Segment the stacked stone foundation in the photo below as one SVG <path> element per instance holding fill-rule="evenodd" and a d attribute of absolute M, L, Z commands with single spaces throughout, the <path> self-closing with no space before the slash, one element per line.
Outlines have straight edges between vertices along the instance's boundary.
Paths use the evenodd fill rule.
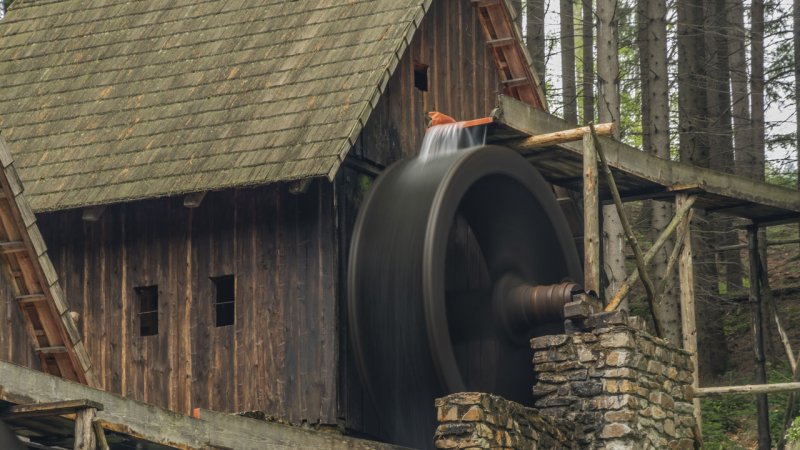
<path fill-rule="evenodd" d="M 622 311 L 591 316 L 574 326 L 568 323 L 568 333 L 535 338 L 531 342 L 533 352 L 532 397 L 533 407 L 529 408 L 490 394 L 470 393 L 455 394 L 436 401 L 439 424 L 435 438 L 436 449 L 535 449 L 539 448 L 644 449 L 693 449 L 695 423 L 690 395 L 692 378 L 690 355 L 641 329 L 639 320 L 630 320 Z"/>
<path fill-rule="evenodd" d="M 458 393 L 436 400 L 437 417 L 440 424 L 437 429 L 435 437 L 435 448 L 444 450 L 467 449 L 576 449 L 573 427 L 567 422 L 551 417 L 540 415 L 534 410 L 495 395 L 480 393 Z"/>

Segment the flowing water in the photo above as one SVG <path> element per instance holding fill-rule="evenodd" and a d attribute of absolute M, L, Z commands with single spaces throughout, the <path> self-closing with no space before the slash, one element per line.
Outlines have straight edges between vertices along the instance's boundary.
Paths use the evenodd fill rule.
<path fill-rule="evenodd" d="M 460 123 L 451 123 L 447 124 L 432 126 L 427 130 L 420 150 L 419 159 L 423 161 L 429 160 L 436 157 L 452 153 L 462 149 L 483 145 L 485 144 L 486 134 L 486 127 L 482 126 L 474 127 L 465 127 Z"/>

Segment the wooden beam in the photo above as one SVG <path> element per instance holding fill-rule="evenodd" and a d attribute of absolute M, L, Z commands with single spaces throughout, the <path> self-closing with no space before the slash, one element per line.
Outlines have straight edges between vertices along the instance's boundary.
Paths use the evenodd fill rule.
<path fill-rule="evenodd" d="M 28 295 L 23 295 L 15 297 L 16 302 L 21 305 L 42 302 L 47 300 L 47 297 L 43 294 L 26 294 Z"/>
<path fill-rule="evenodd" d="M 685 201 L 681 202 L 675 213 L 673 219 L 661 233 L 653 244 L 648 250 L 643 257 L 645 265 L 649 265 L 657 253 L 669 239 L 672 233 L 676 230 L 687 215 L 689 211 L 696 201 L 696 196 L 687 196 Z M 618 291 L 609 302 L 605 309 L 609 311 L 616 309 L 623 299 L 629 292 L 632 286 L 636 281 L 639 275 L 638 269 L 635 269 L 626 279 Z"/>
<path fill-rule="evenodd" d="M 699 388 L 699 371 L 697 353 L 697 334 L 694 290 L 693 261 L 691 227 L 691 216 L 685 215 L 680 222 L 678 234 L 684 236 L 678 264 L 680 289 L 680 302 L 683 349 L 690 353 L 693 372 L 692 387 L 695 389 Z M 702 436 L 702 422 L 701 407 L 699 399 L 693 399 L 693 406 L 694 417 L 698 428 L 697 436 Z M 691 203 L 693 198 L 685 194 L 679 194 L 676 198 L 676 211 L 683 209 L 687 203 Z"/>
<path fill-rule="evenodd" d="M 186 195 L 183 200 L 183 206 L 187 208 L 198 208 L 201 204 L 205 197 L 208 191 L 200 191 L 202 192 L 197 192 Z"/>
<path fill-rule="evenodd" d="M 34 343 L 39 347 L 40 360 L 45 363 L 41 369 L 69 379 L 96 386 L 89 357 L 78 330 L 68 313 L 68 307 L 58 283 L 58 275 L 48 255 L 46 246 L 36 223 L 36 218 L 26 198 L 10 152 L 2 136 L 0 136 L 0 189 L 4 194 L 0 203 L 0 229 L 8 242 L 4 258 L 0 258 L 0 264 L 5 266 L 5 273 L 12 275 L 7 281 L 25 320 L 25 327 Z M 98 219 L 103 207 L 86 208 L 83 213 Z"/>
<path fill-rule="evenodd" d="M 754 203 L 765 207 L 763 215 L 773 215 L 779 212 L 793 212 L 795 216 L 800 212 L 800 197 L 795 190 L 742 178 L 737 176 L 678 162 L 662 159 L 615 140 L 601 137 L 601 141 L 611 168 L 625 175 L 626 179 L 635 180 L 645 187 L 652 186 L 665 188 L 676 185 L 687 185 L 694 184 L 701 187 L 703 192 L 728 199 L 739 200 Z M 500 96 L 500 111 L 497 117 L 499 123 L 522 134 L 537 135 L 573 128 L 567 122 L 507 96 Z M 556 146 L 559 152 L 567 156 L 582 159 L 582 145 L 574 141 Z M 506 129 L 503 136 L 507 136 Z M 507 144 L 514 148 L 514 144 Z"/>
<path fill-rule="evenodd" d="M 644 260 L 637 238 L 629 221 L 612 173 L 608 165 L 602 146 L 599 141 L 593 126 L 589 124 L 595 148 L 597 152 L 602 170 L 605 176 L 608 187 L 611 192 L 620 221 L 629 244 L 634 254 L 640 278 L 643 283 L 656 334 L 659 337 L 663 337 L 663 328 L 655 306 L 655 287 L 647 272 L 647 265 Z"/>
<path fill-rule="evenodd" d="M 1 419 L 11 420 L 28 418 L 47 417 L 58 416 L 68 414 L 74 414 L 80 410 L 88 408 L 93 408 L 97 410 L 103 410 L 103 405 L 93 401 L 85 399 L 71 400 L 43 403 L 15 405 L 11 406 L 4 410 L 0 417 Z"/>
<path fill-rule="evenodd" d="M 662 302 L 668 288 L 668 282 L 673 278 L 669 275 L 672 274 L 675 266 L 678 262 L 689 228 L 685 227 L 680 230 L 677 236 L 671 253 L 668 258 L 667 263 L 662 280 L 659 285 L 657 290 L 656 305 Z M 693 210 L 689 210 L 687 217 L 688 222 L 691 223 Z M 676 341 L 673 345 L 678 345 Z"/>
<path fill-rule="evenodd" d="M 536 135 L 526 138 L 514 143 L 514 148 L 518 150 L 526 150 L 549 147 L 555 145 L 581 140 L 586 134 L 591 132 L 590 126 L 585 126 L 561 131 Z M 594 126 L 596 134 L 600 136 L 612 136 L 615 127 L 614 123 L 605 123 Z"/>
<path fill-rule="evenodd" d="M 471 0 L 471 2 L 472 6 L 477 7 L 485 7 L 497 5 L 500 3 L 500 0 Z"/>
<path fill-rule="evenodd" d="M 788 239 L 786 240 L 781 240 L 769 241 L 764 245 L 771 246 L 777 246 L 797 244 L 800 243 L 800 239 Z M 721 246 L 714 249 L 715 252 L 722 252 L 734 250 L 739 250 L 747 248 L 747 244 L 734 244 L 736 245 Z"/>
<path fill-rule="evenodd" d="M 244 450 L 258 450 L 266 448 L 289 450 L 315 448 L 325 448 L 331 450 L 401 450 L 396 446 L 344 436 L 293 427 L 221 413 L 203 412 L 200 420 L 97 389 L 69 381 L 31 369 L 0 361 L 0 400 L 13 403 L 50 402 L 61 401 L 66 398 L 79 398 L 103 404 L 104 409 L 97 412 L 97 420 L 105 430 L 124 434 L 140 440 L 182 449 L 221 448 L 233 448 Z"/>
<path fill-rule="evenodd" d="M 750 292 L 751 313 L 754 345 L 755 378 L 756 384 L 767 384 L 766 361 L 764 346 L 762 311 L 762 304 L 759 261 L 760 257 L 758 247 L 758 225 L 751 225 L 747 230 L 748 240 Z M 756 402 L 757 406 L 758 446 L 759 450 L 769 450 L 771 446 L 771 440 L 769 424 L 769 414 L 768 399 L 765 393 L 757 394 Z"/>
<path fill-rule="evenodd" d="M 510 88 L 528 85 L 530 81 L 526 78 L 518 78 L 514 79 L 502 80 L 501 82 L 505 87 Z"/>
<path fill-rule="evenodd" d="M 89 222 L 95 222 L 99 221 L 106 209 L 106 205 L 99 205 L 97 206 L 87 207 L 83 209 L 82 214 L 82 220 Z"/>
<path fill-rule="evenodd" d="M 784 383 L 762 384 L 735 386 L 710 387 L 698 388 L 693 388 L 692 392 L 694 397 L 699 398 L 719 395 L 734 394 L 740 394 L 763 395 L 776 393 L 800 391 L 800 382 L 788 382 Z"/>
<path fill-rule="evenodd" d="M 109 446 L 106 439 L 104 431 L 100 422 L 96 420 L 92 423 L 94 431 L 98 450 L 109 450 Z"/>
<path fill-rule="evenodd" d="M 352 155 L 347 155 L 344 161 L 345 166 L 360 173 L 373 177 L 377 177 L 385 168 L 384 166 L 373 162 L 364 158 Z"/>
<path fill-rule="evenodd" d="M 35 349 L 36 353 L 41 354 L 60 354 L 67 353 L 67 348 L 63 346 L 53 346 L 51 347 L 41 347 Z"/>
<path fill-rule="evenodd" d="M 91 407 L 80 410 L 76 414 L 74 428 L 74 450 L 96 450 L 96 434 L 94 430 L 94 421 L 96 416 L 97 410 Z"/>
<path fill-rule="evenodd" d="M 24 242 L 20 241 L 8 241 L 6 242 L 0 242 L 0 254 L 6 254 L 17 253 L 27 251 Z"/>
<path fill-rule="evenodd" d="M 593 140 L 591 133 L 587 132 L 583 136 L 583 152 L 584 180 L 583 184 L 584 242 L 584 288 L 587 292 L 592 291 L 599 295 L 600 291 L 600 230 L 598 184 L 598 172 Z"/>
<path fill-rule="evenodd" d="M 486 42 L 487 45 L 492 48 L 502 46 L 514 45 L 516 41 L 512 38 L 508 37 L 506 38 L 502 38 L 498 39 L 488 40 Z"/>

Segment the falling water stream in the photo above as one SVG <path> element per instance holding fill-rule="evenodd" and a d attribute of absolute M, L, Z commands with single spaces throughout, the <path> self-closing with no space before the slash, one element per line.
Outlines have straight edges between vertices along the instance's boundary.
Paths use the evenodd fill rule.
<path fill-rule="evenodd" d="M 420 150 L 419 159 L 422 161 L 426 161 L 436 157 L 452 153 L 458 150 L 486 144 L 485 143 L 486 135 L 486 127 L 466 127 L 461 123 L 450 123 L 430 127 L 426 133 Z"/>

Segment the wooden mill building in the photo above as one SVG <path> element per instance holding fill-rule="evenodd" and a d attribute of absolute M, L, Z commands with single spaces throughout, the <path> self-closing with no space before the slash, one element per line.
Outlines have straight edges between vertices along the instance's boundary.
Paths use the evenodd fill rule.
<path fill-rule="evenodd" d="M 172 2 L 113 0 L 16 0 L 0 25 L 0 129 L 13 157 L 70 310 L 78 313 L 77 332 L 58 347 L 43 347 L 42 331 L 19 308 L 20 295 L 5 282 L 0 305 L 0 359 L 68 377 L 62 366 L 80 353 L 89 357 L 76 371 L 87 370 L 98 388 L 186 414 L 197 408 L 226 412 L 259 410 L 291 422 L 335 427 L 370 436 L 372 414 L 348 354 L 347 327 L 343 305 L 347 251 L 353 220 L 372 173 L 405 156 L 416 154 L 424 132 L 426 111 L 437 110 L 461 119 L 489 116 L 501 92 L 540 108 L 544 102 L 507 4 L 502 1 L 436 0 L 270 1 L 264 2 L 183 0 Z"/>

